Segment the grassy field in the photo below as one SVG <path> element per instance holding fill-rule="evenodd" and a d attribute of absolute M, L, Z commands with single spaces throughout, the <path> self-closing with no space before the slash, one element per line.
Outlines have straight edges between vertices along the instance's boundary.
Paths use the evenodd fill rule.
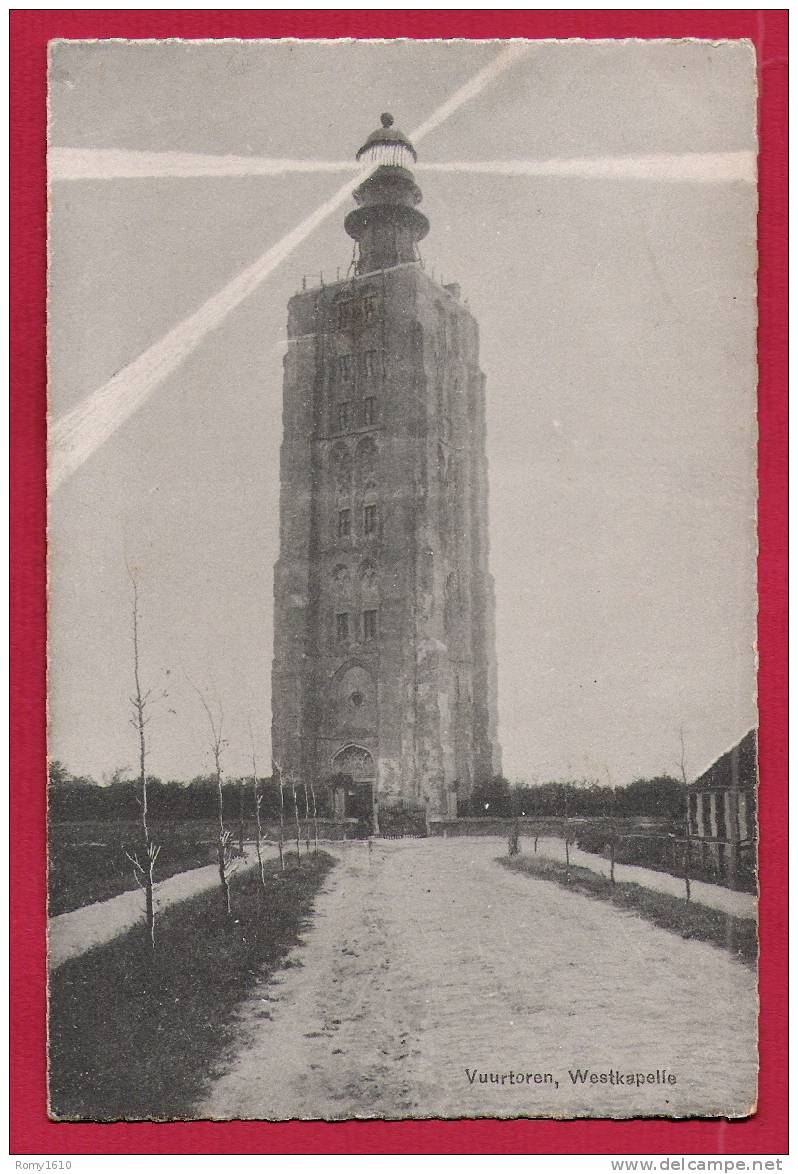
<path fill-rule="evenodd" d="M 55 916 L 136 888 L 132 865 L 125 852 L 133 853 L 139 848 L 141 841 L 139 825 L 134 820 L 115 823 L 52 824 L 49 830 L 48 857 L 48 914 Z M 215 859 L 214 829 L 209 823 L 196 826 L 175 824 L 153 829 L 154 840 L 162 846 L 156 866 L 156 882 L 179 872 L 211 863 Z"/>
<path fill-rule="evenodd" d="M 650 890 L 634 883 L 618 882 L 613 886 L 609 879 L 584 868 L 571 865 L 567 880 L 565 864 L 533 856 L 521 854 L 513 857 L 502 857 L 498 860 L 505 867 L 556 883 L 593 898 L 608 901 L 622 908 L 631 910 L 660 927 L 683 937 L 706 941 L 726 949 L 744 962 L 755 962 L 758 952 L 757 926 L 753 919 L 738 918 L 700 904 Z"/>
<path fill-rule="evenodd" d="M 133 853 L 141 844 L 140 824 L 136 819 L 63 822 L 51 821 L 48 830 L 48 915 L 53 916 L 113 897 L 137 887 L 131 863 L 125 852 Z M 151 821 L 151 838 L 162 847 L 156 866 L 156 883 L 182 871 L 215 863 L 218 823 L 213 819 Z M 343 833 L 342 825 L 319 819 L 318 837 L 340 839 Z M 262 838 L 276 841 L 279 835 L 279 824 L 263 822 Z M 288 851 L 295 843 L 295 826 L 292 818 L 285 827 L 285 841 Z M 256 829 L 254 821 L 246 820 L 244 828 L 245 842 L 253 843 Z M 233 837 L 233 848 L 237 848 L 239 833 L 238 821 L 231 820 L 226 824 Z M 301 823 L 303 851 L 308 830 L 304 818 Z"/>
<path fill-rule="evenodd" d="M 157 919 L 158 945 L 154 955 L 149 951 L 143 926 L 60 966 L 50 977 L 50 1012 L 49 1083 L 51 1114 L 61 1120 L 176 1119 L 187 1114 L 230 1048 L 234 1009 L 257 979 L 276 970 L 307 924 L 314 897 L 334 861 L 323 852 L 302 861 L 302 870 L 291 867 L 284 873 L 269 865 L 265 893 L 256 871 L 232 878 L 233 917 L 225 917 L 217 889 L 166 909 Z"/>

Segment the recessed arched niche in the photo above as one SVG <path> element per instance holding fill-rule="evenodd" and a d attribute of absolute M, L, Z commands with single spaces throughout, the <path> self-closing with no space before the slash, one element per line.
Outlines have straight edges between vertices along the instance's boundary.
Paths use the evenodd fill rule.
<path fill-rule="evenodd" d="M 359 576 L 362 590 L 364 597 L 374 598 L 379 594 L 379 580 L 377 567 L 373 560 L 367 559 L 361 563 L 359 570 Z"/>
<path fill-rule="evenodd" d="M 351 575 L 348 567 L 344 564 L 339 564 L 333 569 L 332 576 L 332 584 L 335 595 L 339 598 L 346 599 L 351 593 Z"/>
<path fill-rule="evenodd" d="M 332 769 L 335 774 L 348 775 L 355 782 L 374 780 L 376 773 L 374 759 L 371 753 L 364 747 L 356 745 L 347 745 L 334 755 L 332 762 Z"/>
<path fill-rule="evenodd" d="M 374 679 L 367 667 L 359 662 L 350 662 L 340 668 L 331 681 L 330 690 L 330 710 L 336 732 L 355 729 L 364 733 L 376 731 L 376 688 Z"/>

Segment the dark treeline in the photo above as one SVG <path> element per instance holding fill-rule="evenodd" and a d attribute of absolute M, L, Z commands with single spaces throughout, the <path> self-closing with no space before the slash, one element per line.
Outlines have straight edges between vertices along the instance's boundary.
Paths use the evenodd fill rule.
<path fill-rule="evenodd" d="M 685 787 L 680 781 L 667 775 L 652 779 L 635 781 L 618 789 L 587 782 L 551 782 L 537 786 L 513 785 L 500 776 L 476 785 L 470 799 L 458 807 L 460 816 L 514 817 L 519 815 L 552 817 L 577 816 L 651 816 L 677 821 L 684 817 Z M 119 777 L 102 786 L 93 779 L 72 775 L 57 760 L 50 765 L 49 809 L 51 820 L 60 821 L 137 819 L 139 812 L 139 783 Z M 148 803 L 154 820 L 213 819 L 217 814 L 216 782 L 214 776 L 199 776 L 186 783 L 148 778 Z M 230 779 L 223 784 L 224 815 L 231 822 L 239 819 L 242 800 L 245 820 L 255 819 L 252 779 Z M 279 785 L 272 778 L 258 779 L 262 796 L 261 817 L 264 821 L 278 820 L 280 807 Z M 319 817 L 332 817 L 329 785 L 316 785 L 316 800 Z M 284 786 L 284 798 L 287 816 L 294 812 L 290 787 Z M 300 813 L 304 812 L 304 795 L 299 796 Z"/>
<path fill-rule="evenodd" d="M 640 779 L 622 787 L 613 788 L 589 782 L 551 782 L 536 786 L 510 784 L 505 778 L 497 777 L 476 785 L 470 800 L 461 806 L 460 815 L 512 817 L 521 815 L 554 817 L 577 816 L 607 817 L 646 816 L 666 818 L 675 822 L 685 816 L 685 787 L 678 779 L 664 775 L 653 779 Z"/>
<path fill-rule="evenodd" d="M 138 781 L 117 778 L 105 785 L 100 785 L 92 778 L 71 775 L 57 760 L 50 764 L 49 813 L 51 819 L 58 822 L 90 820 L 126 820 L 139 818 L 140 787 Z M 148 807 L 153 820 L 216 819 L 218 814 L 216 781 L 213 776 L 198 776 L 188 782 L 170 781 L 165 782 L 155 777 L 148 777 Z M 242 801 L 244 819 L 255 820 L 255 810 L 252 783 L 250 779 L 230 779 L 223 784 L 224 816 L 232 823 L 240 818 Z M 279 784 L 271 778 L 261 778 L 258 783 L 261 796 L 261 819 L 265 822 L 279 819 L 280 808 Z M 318 813 L 322 817 L 327 814 L 326 789 L 321 788 L 323 794 L 316 793 Z M 290 788 L 286 785 L 283 790 L 287 813 L 293 815 L 293 801 Z M 300 812 L 304 812 L 304 795 L 299 795 Z"/>

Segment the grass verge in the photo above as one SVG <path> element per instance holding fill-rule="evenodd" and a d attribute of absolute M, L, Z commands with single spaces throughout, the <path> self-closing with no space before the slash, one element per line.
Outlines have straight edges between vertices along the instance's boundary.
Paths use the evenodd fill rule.
<path fill-rule="evenodd" d="M 659 926 L 684 938 L 706 941 L 726 949 L 742 961 L 751 962 L 756 961 L 758 949 L 756 920 L 737 917 L 706 906 L 667 894 L 660 893 L 631 882 L 618 882 L 613 886 L 609 879 L 580 866 L 570 865 L 570 880 L 566 879 L 566 868 L 563 863 L 521 854 L 514 857 L 499 857 L 499 861 L 504 867 L 556 883 L 593 898 L 608 901 L 618 907 L 632 911 Z"/>
<path fill-rule="evenodd" d="M 168 908 L 157 919 L 158 945 L 154 955 L 148 949 L 144 925 L 59 967 L 49 978 L 49 1086 L 51 1115 L 61 1120 L 178 1119 L 191 1116 L 191 1109 L 231 1047 L 234 1009 L 255 983 L 276 970 L 307 924 L 314 898 L 334 860 L 322 853 L 302 860 L 302 870 L 267 867 L 265 893 L 256 869 L 232 878 L 233 917 L 225 916 L 218 888 Z"/>
<path fill-rule="evenodd" d="M 657 839 L 625 833 L 616 845 L 615 864 L 637 866 L 683 879 L 684 874 L 683 841 Z M 692 839 L 690 847 L 690 876 L 692 880 L 731 888 L 726 871 L 702 862 L 701 852 L 707 843 L 698 839 Z M 578 832 L 575 841 L 578 848 L 606 860 L 609 856 L 608 835 L 590 831 Z M 736 890 L 757 894 L 756 878 L 753 869 L 752 851 L 748 848 L 744 862 L 738 862 L 735 886 Z"/>

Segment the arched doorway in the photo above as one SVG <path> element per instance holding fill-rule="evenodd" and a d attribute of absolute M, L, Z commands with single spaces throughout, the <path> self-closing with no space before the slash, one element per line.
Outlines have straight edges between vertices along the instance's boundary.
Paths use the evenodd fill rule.
<path fill-rule="evenodd" d="M 355 744 L 349 744 L 341 749 L 333 756 L 332 763 L 333 777 L 341 783 L 335 788 L 334 801 L 336 814 L 339 818 L 356 819 L 371 831 L 374 823 L 374 787 L 376 776 L 374 758 L 366 748 Z"/>

